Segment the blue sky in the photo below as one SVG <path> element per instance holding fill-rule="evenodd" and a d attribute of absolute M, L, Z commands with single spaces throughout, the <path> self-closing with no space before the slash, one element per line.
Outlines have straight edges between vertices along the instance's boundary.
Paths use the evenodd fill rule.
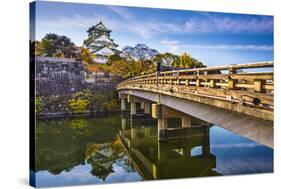
<path fill-rule="evenodd" d="M 133 46 L 138 43 L 143 43 L 162 52 L 171 52 L 177 54 L 185 52 L 198 59 L 209 66 L 222 65 L 251 62 L 273 60 L 273 17 L 271 16 L 232 14 L 178 10 L 143 8 L 85 4 L 48 2 L 38 1 L 36 7 L 36 39 L 39 40 L 47 33 L 55 33 L 68 36 L 75 44 L 80 46 L 87 37 L 86 29 L 102 20 L 105 26 L 112 30 L 111 36 L 119 46 L 120 49 L 127 45 Z"/>

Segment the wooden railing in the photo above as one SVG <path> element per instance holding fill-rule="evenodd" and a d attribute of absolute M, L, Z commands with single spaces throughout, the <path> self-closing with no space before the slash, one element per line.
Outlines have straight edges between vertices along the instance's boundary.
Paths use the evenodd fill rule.
<path fill-rule="evenodd" d="M 156 73 L 132 78 L 124 81 L 118 84 L 117 90 L 124 89 L 137 89 L 148 90 L 167 91 L 171 93 L 175 92 L 182 93 L 187 93 L 204 97 L 212 98 L 230 101 L 234 103 L 239 103 L 243 105 L 257 106 L 259 107 L 273 109 L 273 91 L 274 87 L 273 66 L 273 61 L 263 62 L 243 64 L 239 64 L 224 66 L 202 68 L 190 69 L 185 69 L 172 71 L 159 72 L 158 77 Z"/>

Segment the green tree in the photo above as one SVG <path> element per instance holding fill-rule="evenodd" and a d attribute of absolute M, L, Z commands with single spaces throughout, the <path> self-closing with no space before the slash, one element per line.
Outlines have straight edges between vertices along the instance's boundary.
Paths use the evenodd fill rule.
<path fill-rule="evenodd" d="M 189 68 L 194 68 L 205 67 L 205 65 L 201 62 L 200 62 L 197 60 L 191 57 L 188 53 L 188 56 L 187 53 L 183 53 L 182 55 L 179 55 L 178 61 L 177 61 L 172 65 L 176 67 Z"/>
<path fill-rule="evenodd" d="M 152 60 L 154 63 L 155 65 L 157 62 L 161 62 L 163 66 L 172 66 L 176 64 L 176 61 L 177 63 L 179 58 L 178 56 L 168 52 L 167 52 L 163 54 L 158 54 L 154 56 L 153 60 Z"/>
<path fill-rule="evenodd" d="M 78 51 L 77 53 L 77 49 L 75 46 L 73 42 L 71 42 L 71 39 L 67 37 L 62 35 L 62 36 L 52 33 L 48 33 L 50 34 L 46 34 L 44 38 L 39 42 L 36 42 L 36 51 L 37 55 L 41 56 L 58 57 L 65 57 L 70 58 L 77 57 Z"/>

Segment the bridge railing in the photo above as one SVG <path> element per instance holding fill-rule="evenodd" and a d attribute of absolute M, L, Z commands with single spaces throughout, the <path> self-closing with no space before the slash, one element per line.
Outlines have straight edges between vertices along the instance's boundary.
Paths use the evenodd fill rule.
<path fill-rule="evenodd" d="M 171 71 L 160 72 L 158 75 L 154 74 L 145 75 L 129 79 L 122 82 L 117 86 L 117 89 L 128 88 L 140 88 L 144 90 L 148 90 L 153 88 L 157 89 L 181 92 L 187 92 L 199 95 L 204 95 L 210 98 L 221 98 L 235 102 L 258 106 L 273 108 L 273 101 L 274 79 L 273 69 L 266 71 L 266 68 L 273 68 L 273 62 L 269 61 L 270 62 L 262 62 L 243 64 L 237 64 L 225 66 L 211 67 L 190 69 L 186 69 Z"/>

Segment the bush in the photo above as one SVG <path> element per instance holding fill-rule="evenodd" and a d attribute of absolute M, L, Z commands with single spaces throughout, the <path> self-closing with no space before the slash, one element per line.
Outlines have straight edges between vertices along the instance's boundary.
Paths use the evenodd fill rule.
<path fill-rule="evenodd" d="M 35 113 L 39 113 L 42 112 L 43 108 L 44 110 L 45 104 L 43 102 L 43 97 L 37 97 L 35 100 Z"/>
<path fill-rule="evenodd" d="M 85 99 L 73 99 L 69 100 L 69 107 L 72 112 L 77 113 L 82 113 L 86 112 L 89 104 L 89 101 Z"/>
<path fill-rule="evenodd" d="M 102 109 L 105 111 L 115 111 L 119 109 L 119 105 L 116 99 L 112 99 L 108 101 L 107 101 L 102 104 Z"/>

